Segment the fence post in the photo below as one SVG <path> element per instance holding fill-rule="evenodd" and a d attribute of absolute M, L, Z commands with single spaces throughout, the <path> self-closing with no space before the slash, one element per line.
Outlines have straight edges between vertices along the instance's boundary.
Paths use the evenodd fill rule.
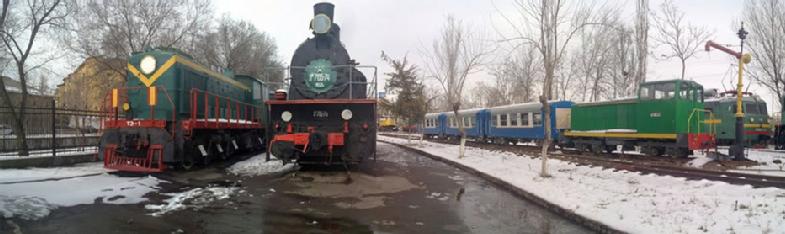
<path fill-rule="evenodd" d="M 52 132 L 51 137 L 52 135 L 51 143 L 52 153 L 52 157 L 56 157 L 56 128 L 55 117 L 56 113 L 55 106 L 55 100 L 53 97 L 51 104 L 51 126 Z"/>

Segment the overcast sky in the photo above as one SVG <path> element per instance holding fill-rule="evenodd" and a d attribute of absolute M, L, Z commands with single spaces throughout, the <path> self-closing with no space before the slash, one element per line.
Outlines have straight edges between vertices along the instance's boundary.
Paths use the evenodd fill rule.
<path fill-rule="evenodd" d="M 506 12 L 515 11 L 510 0 L 396 0 L 352 1 L 339 0 L 330 2 L 335 3 L 335 22 L 341 26 L 341 38 L 353 58 L 362 64 L 379 66 L 379 79 L 384 79 L 383 73 L 391 70 L 380 58 L 381 51 L 395 58 L 407 55 L 415 62 L 420 62 L 422 48 L 428 47 L 437 36 L 448 14 L 452 14 L 476 30 L 485 32 L 491 39 L 496 39 L 497 33 L 506 33 L 507 23 L 499 16 L 499 11 Z M 292 54 L 298 45 L 312 35 L 308 28 L 309 22 L 313 15 L 312 5 L 321 1 L 247 0 L 222 0 L 213 2 L 217 16 L 226 13 L 236 18 L 249 21 L 261 30 L 266 32 L 278 43 L 280 59 L 288 65 Z M 739 45 L 735 33 L 739 26 L 734 24 L 741 15 L 743 0 L 681 0 L 675 2 L 679 8 L 687 14 L 687 20 L 694 24 L 702 25 L 714 31 L 713 41 Z M 723 91 L 722 82 L 730 89 L 728 80 L 735 77 L 729 69 L 735 61 L 731 57 L 718 51 L 708 53 L 701 51 L 697 57 L 688 61 L 687 76 L 701 83 L 707 88 L 718 88 Z M 678 61 L 661 61 L 649 58 L 648 80 L 660 80 L 677 78 L 681 72 Z M 632 18 L 634 1 L 610 1 L 610 5 L 617 5 L 624 10 L 624 17 Z M 771 113 L 774 97 L 764 89 L 753 85 L 752 90 L 766 99 Z M 469 77 L 470 84 L 481 81 L 492 82 L 493 77 L 482 72 Z M 662 1 L 658 0 L 651 0 L 651 10 L 657 10 Z M 663 53 L 661 49 L 652 53 L 658 56 Z M 650 30 L 650 43 L 653 35 L 653 30 Z"/>
<path fill-rule="evenodd" d="M 436 38 L 448 14 L 452 14 L 477 30 L 482 31 L 494 38 L 498 33 L 505 33 L 506 23 L 499 15 L 499 11 L 509 11 L 514 10 L 510 1 L 496 0 L 479 0 L 475 1 L 459 0 L 427 0 L 347 1 L 329 1 L 336 5 L 334 21 L 342 27 L 341 37 L 351 56 L 362 64 L 379 66 L 379 78 L 384 79 L 383 74 L 390 69 L 380 58 L 381 50 L 394 57 L 407 55 L 416 62 L 420 61 L 421 51 Z M 312 5 L 318 1 L 257 1 L 223 0 L 215 2 L 217 14 L 227 13 L 235 17 L 250 21 L 274 38 L 278 45 L 280 58 L 288 64 L 294 50 L 303 40 L 311 35 L 307 25 L 312 16 Z M 679 8 L 687 14 L 687 20 L 694 24 L 705 26 L 714 32 L 713 40 L 722 43 L 739 45 L 735 32 L 739 26 L 734 24 L 741 15 L 743 1 L 735 0 L 684 0 L 675 2 Z M 734 58 L 717 51 L 709 53 L 700 52 L 697 58 L 688 60 L 687 76 L 701 83 L 707 88 L 718 88 L 723 91 L 722 82 L 730 89 L 729 80 L 735 77 L 729 68 L 734 62 Z M 665 61 L 650 59 L 648 80 L 676 79 L 680 73 L 680 67 L 678 61 Z M 634 1 L 610 1 L 623 9 L 625 17 L 632 17 Z M 770 104 L 770 113 L 773 107 L 773 96 L 764 89 L 753 85 L 752 90 L 765 98 Z M 493 77 L 480 72 L 469 79 L 471 83 L 486 80 L 491 83 Z M 662 1 L 651 0 L 651 10 L 657 10 Z M 658 56 L 664 53 L 661 48 L 652 53 Z"/>

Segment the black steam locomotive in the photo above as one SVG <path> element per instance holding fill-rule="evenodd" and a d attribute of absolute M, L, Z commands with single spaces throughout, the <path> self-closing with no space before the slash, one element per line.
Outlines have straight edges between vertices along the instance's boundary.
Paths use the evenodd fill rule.
<path fill-rule="evenodd" d="M 314 17 L 311 21 L 310 28 L 315 36 L 304 41 L 295 51 L 289 69 L 290 75 L 288 93 L 276 93 L 276 99 L 267 102 L 270 114 L 269 131 L 270 146 L 267 151 L 285 162 L 296 162 L 302 164 L 340 164 L 347 165 L 358 164 L 366 158 L 375 154 L 376 130 L 376 106 L 375 67 L 358 65 L 349 55 L 340 40 L 340 27 L 333 22 L 334 5 L 329 3 L 317 3 L 314 7 Z M 373 81 L 369 82 L 359 69 L 373 69 Z"/>

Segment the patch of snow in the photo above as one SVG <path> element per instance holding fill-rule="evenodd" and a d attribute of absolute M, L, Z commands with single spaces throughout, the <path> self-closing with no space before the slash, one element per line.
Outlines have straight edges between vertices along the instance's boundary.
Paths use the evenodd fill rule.
<path fill-rule="evenodd" d="M 785 151 L 776 151 L 772 149 L 748 149 L 745 150 L 745 156 L 749 159 L 758 162 L 760 165 L 750 166 L 743 166 L 739 167 L 735 170 L 728 170 L 734 172 L 752 174 L 757 174 L 771 176 L 776 176 L 785 177 Z M 728 147 L 721 147 L 718 151 L 723 154 L 728 154 Z"/>
<path fill-rule="evenodd" d="M 630 233 L 764 233 L 776 230 L 785 230 L 785 224 L 782 217 L 785 210 L 785 190 L 774 188 L 756 188 L 713 181 L 689 181 L 683 178 L 650 174 L 644 175 L 636 172 L 610 170 L 599 167 L 579 166 L 570 162 L 552 159 L 548 163 L 551 177 L 545 178 L 539 176 L 541 162 L 539 158 L 520 156 L 507 152 L 490 151 L 472 147 L 466 147 L 465 158 L 458 159 L 458 146 L 426 142 L 421 145 L 411 144 L 410 147 L 416 148 L 436 156 L 462 164 L 493 176 L 578 214 Z M 405 145 L 406 140 L 378 135 L 378 139 Z"/>
<path fill-rule="evenodd" d="M 30 151 L 28 156 L 19 156 L 17 152 L 10 152 L 0 153 L 0 161 L 5 160 L 9 160 L 31 158 L 52 157 L 51 150 L 36 150 L 34 151 Z M 98 149 L 95 147 L 76 147 L 72 148 L 68 148 L 58 149 L 55 157 L 75 156 L 79 156 L 89 154 L 96 154 Z"/>
<path fill-rule="evenodd" d="M 696 154 L 696 157 L 685 164 L 688 166 L 693 167 L 700 168 L 704 165 L 709 162 L 714 161 L 714 159 L 701 154 L 701 155 Z"/>
<path fill-rule="evenodd" d="M 145 209 L 154 210 L 156 211 L 150 215 L 155 216 L 159 216 L 174 211 L 185 209 L 189 207 L 196 209 L 200 209 L 214 201 L 229 198 L 233 194 L 242 190 L 236 187 L 209 187 L 205 188 L 196 188 L 180 193 L 165 193 L 164 195 L 172 196 L 169 198 L 164 200 L 165 204 L 155 205 L 157 204 L 149 204 L 145 205 Z"/>
<path fill-rule="evenodd" d="M 58 179 L 83 176 L 91 175 L 95 175 L 111 171 L 104 168 L 102 162 L 93 162 L 89 163 L 85 163 L 77 164 L 73 166 L 63 167 L 37 168 L 15 169 L 4 169 L 0 170 L 0 184 L 16 183 L 30 181 L 54 180 Z"/>
<path fill-rule="evenodd" d="M 243 161 L 238 162 L 233 165 L 227 169 L 228 172 L 236 175 L 249 176 L 256 176 L 275 173 L 287 172 L 296 169 L 296 165 L 294 163 L 290 163 L 285 165 L 279 160 L 275 160 L 265 161 L 265 154 L 260 154 Z"/>
<path fill-rule="evenodd" d="M 154 177 L 120 177 L 106 173 L 101 164 L 90 163 L 72 167 L 50 168 L 15 169 L 0 170 L 0 176 L 4 182 L 0 182 L 0 214 L 6 218 L 16 217 L 27 220 L 34 220 L 48 216 L 50 211 L 59 207 L 67 207 L 82 204 L 92 204 L 99 202 L 110 204 L 134 204 L 146 201 L 145 194 L 156 191 L 161 180 Z"/>

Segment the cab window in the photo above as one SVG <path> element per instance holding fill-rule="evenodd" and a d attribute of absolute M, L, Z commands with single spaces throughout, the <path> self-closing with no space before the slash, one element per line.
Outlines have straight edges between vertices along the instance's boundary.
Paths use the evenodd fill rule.
<path fill-rule="evenodd" d="M 252 89 L 253 95 L 253 99 L 256 100 L 262 99 L 261 84 L 257 82 L 253 82 L 253 91 Z"/>
<path fill-rule="evenodd" d="M 661 83 L 649 84 L 641 86 L 640 95 L 640 99 L 658 99 L 656 100 L 665 99 L 670 99 L 676 97 L 676 88 L 675 83 L 671 82 L 672 83 Z"/>

